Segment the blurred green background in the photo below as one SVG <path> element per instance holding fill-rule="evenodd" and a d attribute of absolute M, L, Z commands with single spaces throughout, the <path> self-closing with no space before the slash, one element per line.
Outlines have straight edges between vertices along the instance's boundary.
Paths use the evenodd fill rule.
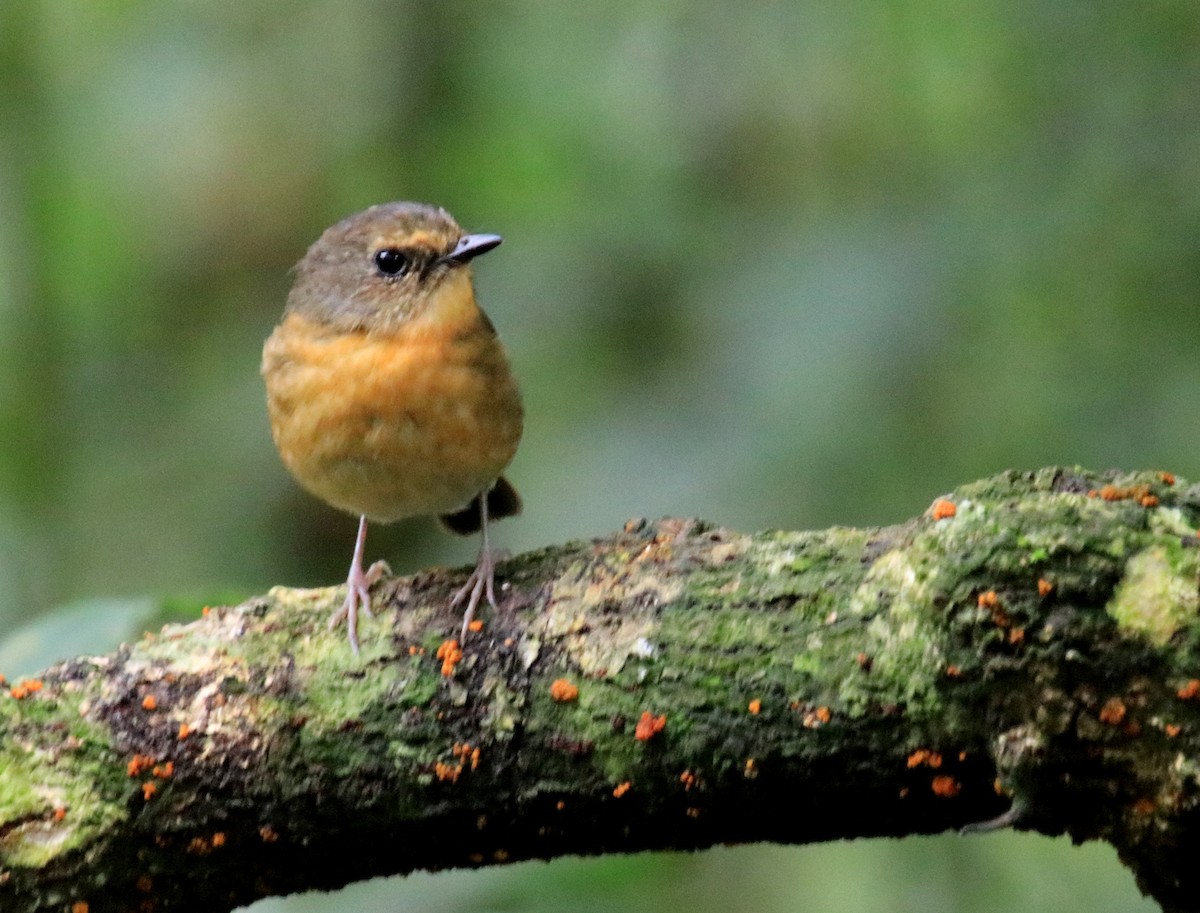
<path fill-rule="evenodd" d="M 694 4 L 661 0 L 599 4 L 493 3 L 6 0 L 0 6 L 0 608 L 2 672 L 30 671 L 68 652 L 109 650 L 165 603 L 239 598 L 276 584 L 330 584 L 344 578 L 354 524 L 306 496 L 285 475 L 270 444 L 258 367 L 261 344 L 280 314 L 292 265 L 328 223 L 374 202 L 411 198 L 444 204 L 468 229 L 503 233 L 506 246 L 477 265 L 477 290 L 509 347 L 527 398 L 527 435 L 510 474 L 526 498 L 526 515 L 498 527 L 497 541 L 514 550 L 611 531 L 631 516 L 698 515 L 741 529 L 889 523 L 916 514 L 953 485 L 1001 470 L 1057 463 L 1165 469 L 1200 478 L 1200 7 L 1192 0 L 1143 4 L 1012 0 Z M 1108 849 L 1006 834 L 556 863 L 367 883 L 338 895 L 263 902 L 255 913 L 337 910 L 856 911 L 1150 909 Z M 373 531 L 368 550 L 400 571 L 471 560 L 475 546 L 418 521 Z"/>

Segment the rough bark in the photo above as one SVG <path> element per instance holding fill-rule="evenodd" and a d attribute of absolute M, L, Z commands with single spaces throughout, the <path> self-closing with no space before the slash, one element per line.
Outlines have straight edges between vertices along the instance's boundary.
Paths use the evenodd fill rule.
<path fill-rule="evenodd" d="M 461 572 L 433 571 L 376 586 L 377 619 L 364 625 L 360 656 L 324 624 L 340 592 L 283 589 L 163 631 L 105 657 L 68 661 L 0 696 L 0 909 L 11 912 L 221 911 L 266 895 L 338 886 L 371 876 L 573 854 L 925 833 L 989 824 L 1112 842 L 1146 891 L 1169 910 L 1200 910 L 1198 824 L 1200 489 L 1162 473 L 1104 474 L 1053 468 L 966 484 L 918 518 L 894 527 L 744 535 L 693 521 L 634 522 L 612 537 L 528 553 L 502 565 L 503 605 L 459 655 L 446 645 L 459 623 L 445 603 Z"/>

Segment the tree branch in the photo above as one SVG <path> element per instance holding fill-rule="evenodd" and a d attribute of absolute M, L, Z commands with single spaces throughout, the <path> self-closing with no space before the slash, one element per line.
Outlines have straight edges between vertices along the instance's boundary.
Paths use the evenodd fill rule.
<path fill-rule="evenodd" d="M 338 592 L 283 589 L 146 638 L 108 657 L 70 660 L 0 696 L 0 908 L 11 913 L 227 910 L 261 896 L 340 885 L 373 876 L 537 858 L 758 841 L 789 843 L 1006 825 L 1112 843 L 1146 890 L 1168 910 L 1200 909 L 1198 822 L 1200 489 L 1159 473 L 1109 474 L 1047 468 L 966 484 L 920 517 L 892 528 L 744 535 L 690 521 L 632 522 L 614 537 L 527 553 L 505 564 L 503 609 L 459 651 L 449 644 L 458 621 L 445 605 L 459 572 L 431 571 L 376 587 L 381 617 L 365 626 L 360 657 L 324 625 Z"/>

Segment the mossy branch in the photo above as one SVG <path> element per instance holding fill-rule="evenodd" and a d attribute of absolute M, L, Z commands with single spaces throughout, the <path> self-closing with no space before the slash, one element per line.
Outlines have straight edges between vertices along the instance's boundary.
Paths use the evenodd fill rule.
<path fill-rule="evenodd" d="M 504 606 L 459 652 L 447 643 L 458 623 L 445 604 L 457 575 L 438 570 L 378 585 L 379 618 L 365 627 L 360 657 L 324 625 L 339 592 L 279 590 L 99 657 L 66 662 L 0 696 L 0 906 L 6 913 L 225 910 L 265 895 L 337 886 L 372 876 L 572 854 L 926 833 L 987 823 L 1112 842 L 1147 892 L 1169 910 L 1198 909 L 1200 686 L 1198 605 L 1200 490 L 1161 473 L 1107 474 L 1049 468 L 967 484 L 914 520 L 894 527 L 744 535 L 690 521 L 632 523 L 613 537 L 525 554 L 502 566 Z"/>

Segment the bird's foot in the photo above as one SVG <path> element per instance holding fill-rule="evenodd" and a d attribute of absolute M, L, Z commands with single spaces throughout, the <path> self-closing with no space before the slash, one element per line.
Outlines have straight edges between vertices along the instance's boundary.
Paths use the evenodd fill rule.
<path fill-rule="evenodd" d="M 328 626 L 331 631 L 344 620 L 346 620 L 349 642 L 355 655 L 359 652 L 357 632 L 358 615 L 359 609 L 368 617 L 372 617 L 370 589 L 385 573 L 390 574 L 390 567 L 383 560 L 374 562 L 365 572 L 359 561 L 352 564 L 347 581 L 347 595 L 342 605 L 330 618 Z"/>
<path fill-rule="evenodd" d="M 489 605 L 494 609 L 498 608 L 494 590 L 494 583 L 496 560 L 496 553 L 485 546 L 480 552 L 474 569 L 463 586 L 455 593 L 450 602 L 451 608 L 457 607 L 463 600 L 467 600 L 466 608 L 464 612 L 459 643 L 464 644 L 467 633 L 481 599 L 485 596 Z"/>

